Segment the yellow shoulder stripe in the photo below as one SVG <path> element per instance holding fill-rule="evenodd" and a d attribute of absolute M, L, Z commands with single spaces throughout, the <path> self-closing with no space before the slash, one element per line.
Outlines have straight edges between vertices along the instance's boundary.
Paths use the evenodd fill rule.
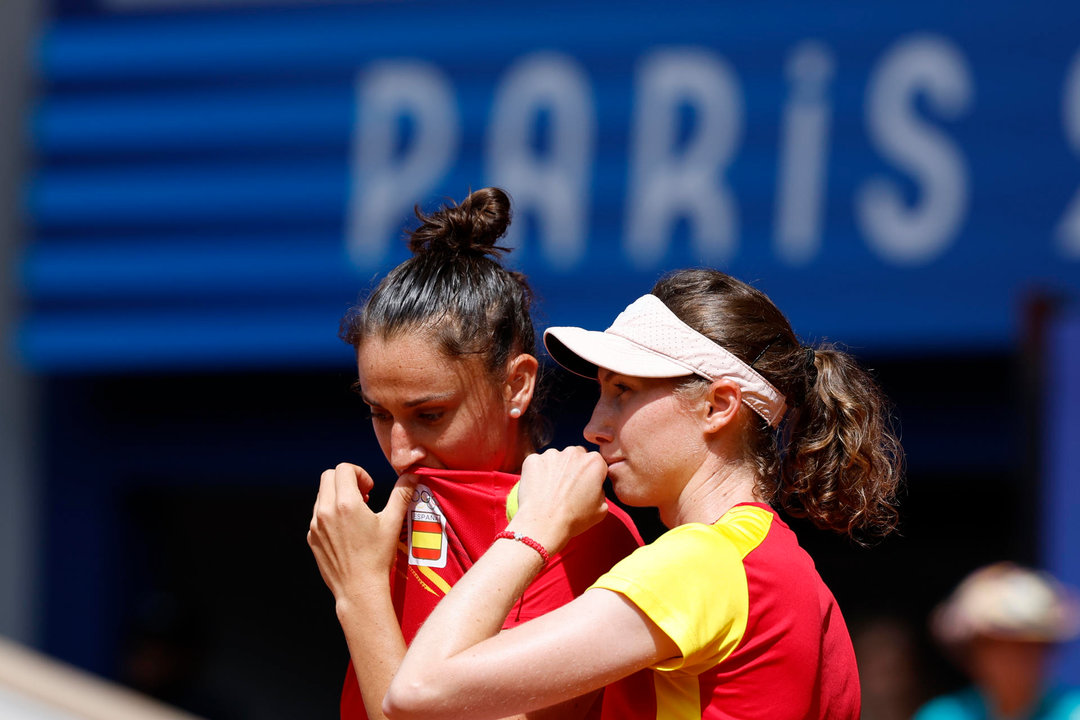
<path fill-rule="evenodd" d="M 744 558 L 762 542 L 767 535 L 773 519 L 773 513 L 763 508 L 750 505 L 742 505 L 730 510 L 713 526 L 729 539 Z"/>

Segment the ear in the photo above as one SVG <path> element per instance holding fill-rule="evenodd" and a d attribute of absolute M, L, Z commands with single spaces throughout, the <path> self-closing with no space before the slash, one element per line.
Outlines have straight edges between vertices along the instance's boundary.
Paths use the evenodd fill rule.
<path fill-rule="evenodd" d="M 706 432 L 715 433 L 727 426 L 734 420 L 740 410 L 741 400 L 741 389 L 733 380 L 722 378 L 713 382 L 708 389 L 706 394 L 703 412 Z"/>
<path fill-rule="evenodd" d="M 507 368 L 506 381 L 504 387 L 504 397 L 509 410 L 517 408 L 522 416 L 529 406 L 535 390 L 539 367 L 538 360 L 532 355 L 523 353 L 512 358 L 509 362 Z"/>

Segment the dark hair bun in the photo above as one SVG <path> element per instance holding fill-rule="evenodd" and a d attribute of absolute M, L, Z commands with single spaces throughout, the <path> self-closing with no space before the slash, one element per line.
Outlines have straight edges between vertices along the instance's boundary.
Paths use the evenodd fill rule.
<path fill-rule="evenodd" d="M 497 257 L 510 248 L 495 246 L 496 241 L 506 233 L 511 220 L 510 198 L 502 189 L 490 187 L 474 191 L 459 204 L 449 204 L 429 215 L 424 215 L 417 206 L 415 212 L 422 224 L 410 235 L 409 248 L 415 254 L 430 253 L 491 255 Z"/>

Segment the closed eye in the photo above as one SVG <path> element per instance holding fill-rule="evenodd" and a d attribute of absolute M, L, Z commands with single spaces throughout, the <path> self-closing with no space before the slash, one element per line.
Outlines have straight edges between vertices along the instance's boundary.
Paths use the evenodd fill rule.
<path fill-rule="evenodd" d="M 602 385 L 601 390 L 601 395 L 606 395 L 613 398 L 617 398 L 632 390 L 631 386 L 625 383 L 616 381 L 611 381 Z"/>
<path fill-rule="evenodd" d="M 416 413 L 417 418 L 426 423 L 432 424 L 437 422 L 443 418 L 446 412 L 442 410 L 424 410 Z"/>
<path fill-rule="evenodd" d="M 374 406 L 368 406 L 368 417 L 374 422 L 387 422 L 391 420 L 392 416 L 382 408 Z"/>

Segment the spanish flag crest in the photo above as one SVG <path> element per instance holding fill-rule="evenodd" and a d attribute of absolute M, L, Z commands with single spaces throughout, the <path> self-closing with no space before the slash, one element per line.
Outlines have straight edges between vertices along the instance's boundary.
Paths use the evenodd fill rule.
<path fill-rule="evenodd" d="M 408 552 L 409 564 L 414 565 L 441 568 L 446 567 L 447 557 L 446 519 L 430 489 L 422 484 L 418 484 L 415 489 L 407 515 Z"/>

